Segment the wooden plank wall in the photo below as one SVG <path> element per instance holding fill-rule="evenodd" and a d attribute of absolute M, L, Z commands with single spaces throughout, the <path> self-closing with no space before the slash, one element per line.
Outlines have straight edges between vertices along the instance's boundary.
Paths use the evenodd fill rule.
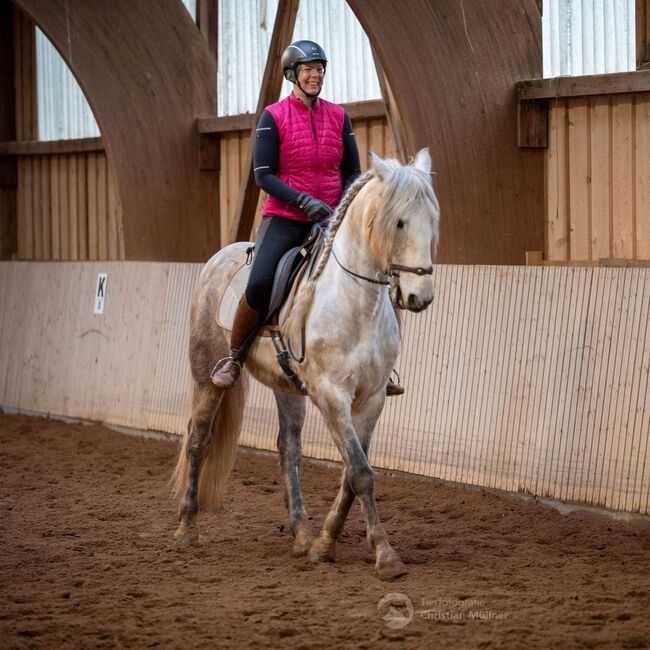
<path fill-rule="evenodd" d="M 107 159 L 103 152 L 88 152 L 74 154 L 21 156 L 18 161 L 18 260 L 124 260 L 124 245 L 121 209 Z M 224 132 L 221 137 L 220 201 L 220 230 L 222 241 L 227 242 L 238 195 L 245 157 L 245 149 L 249 144 L 249 130 Z M 394 142 L 385 117 L 355 120 L 354 124 L 363 170 L 367 169 L 370 150 L 384 157 L 397 157 Z M 259 223 L 264 196 L 259 201 L 253 234 Z"/>
<path fill-rule="evenodd" d="M 406 314 L 403 324 L 403 351 L 397 366 L 408 391 L 404 397 L 388 401 L 373 441 L 370 458 L 376 466 L 472 484 L 632 512 L 650 513 L 650 274 L 639 268 L 563 268 L 443 265 L 435 268 L 437 298 L 431 308 L 420 315 Z M 189 264 L 118 262 L 0 262 L 0 402 L 2 406 L 108 422 L 117 425 L 181 433 L 188 419 L 186 344 L 189 300 L 201 266 Z M 270 392 L 253 382 L 241 444 L 274 450 L 278 421 Z M 309 407 L 305 429 L 304 454 L 318 458 L 339 458 L 319 416 Z M 105 315 L 94 316 L 92 306 L 98 272 L 108 272 Z"/>
<path fill-rule="evenodd" d="M 99 151 L 73 154 L 22 156 L 18 158 L 18 259 L 29 260 L 119 260 L 125 258 L 121 210 L 110 168 L 104 153 Z"/>
<path fill-rule="evenodd" d="M 546 157 L 546 259 L 581 261 L 603 258 L 650 259 L 650 93 L 639 93 L 579 98 L 561 98 L 550 100 L 549 129 L 549 145 Z"/>
<path fill-rule="evenodd" d="M 246 130 L 224 132 L 221 137 L 220 180 L 220 233 L 222 242 L 228 242 L 230 230 L 237 201 L 245 157 L 246 149 L 249 145 L 250 130 Z M 367 168 L 369 159 L 368 155 L 371 150 L 383 157 L 397 157 L 393 138 L 384 116 L 379 118 L 354 120 L 353 125 L 359 149 L 363 171 Z M 261 209 L 266 195 L 262 193 L 258 206 L 257 213 L 253 229 L 254 233 L 261 218 Z"/>

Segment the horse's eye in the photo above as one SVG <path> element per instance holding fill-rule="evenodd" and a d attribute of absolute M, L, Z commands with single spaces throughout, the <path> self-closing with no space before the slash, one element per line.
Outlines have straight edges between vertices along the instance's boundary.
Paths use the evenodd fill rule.
<path fill-rule="evenodd" d="M 399 220 L 397 223 L 397 228 L 404 228 L 404 224 L 405 225 L 403 220 Z"/>

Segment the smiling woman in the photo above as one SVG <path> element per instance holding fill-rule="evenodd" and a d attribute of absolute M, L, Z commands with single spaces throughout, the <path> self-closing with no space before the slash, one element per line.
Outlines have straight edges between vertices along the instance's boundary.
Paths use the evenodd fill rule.
<path fill-rule="evenodd" d="M 298 66 L 298 78 L 297 85 L 301 92 L 304 96 L 303 100 L 318 95 L 322 89 L 323 81 L 325 73 L 325 68 L 322 63 L 308 63 Z"/>

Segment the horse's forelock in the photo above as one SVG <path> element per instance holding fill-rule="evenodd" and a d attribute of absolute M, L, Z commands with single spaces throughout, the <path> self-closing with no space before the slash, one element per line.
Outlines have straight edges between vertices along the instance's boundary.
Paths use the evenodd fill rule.
<path fill-rule="evenodd" d="M 385 263 L 389 264 L 393 240 L 398 222 L 410 213 L 421 211 L 424 203 L 425 212 L 432 215 L 435 244 L 438 238 L 439 206 L 437 198 L 433 189 L 430 176 L 423 171 L 411 165 L 403 166 L 398 164 L 376 189 L 381 192 L 381 204 L 372 221 L 371 238 L 371 246 L 376 256 Z"/>

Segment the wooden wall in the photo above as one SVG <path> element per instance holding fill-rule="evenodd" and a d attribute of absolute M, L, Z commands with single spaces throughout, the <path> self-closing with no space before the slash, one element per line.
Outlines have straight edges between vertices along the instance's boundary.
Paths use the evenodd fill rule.
<path fill-rule="evenodd" d="M 121 210 L 110 166 L 103 151 L 53 155 L 20 156 L 18 162 L 18 258 L 40 260 L 119 260 L 125 257 Z"/>
<path fill-rule="evenodd" d="M 120 260 L 125 258 L 121 206 L 112 174 L 105 154 L 98 144 L 96 151 L 34 155 L 20 154 L 18 160 L 18 260 Z M 249 145 L 249 130 L 225 131 L 220 137 L 220 168 L 219 177 L 219 193 L 220 231 L 222 240 L 227 242 L 241 181 L 246 149 Z M 367 169 L 370 150 L 382 156 L 396 157 L 392 135 L 384 117 L 354 120 L 354 126 L 363 169 Z M 262 197 L 258 206 L 258 213 L 252 237 L 261 215 Z M 90 141 L 78 141 L 87 147 Z M 45 145 L 34 145 L 34 150 Z"/>
<path fill-rule="evenodd" d="M 372 443 L 371 460 L 376 466 L 472 484 L 632 512 L 650 513 L 650 276 L 645 269 L 607 268 L 565 268 L 436 265 L 437 296 L 431 308 L 419 315 L 406 314 L 403 323 L 403 351 L 397 366 L 407 390 L 404 397 L 388 400 Z M 186 358 L 189 301 L 201 267 L 195 264 L 116 262 L 0 262 L 0 405 L 145 429 L 182 433 L 188 419 L 188 370 Z M 277 419 L 271 393 L 254 382 L 246 414 L 241 444 L 273 451 L 277 433 Z M 310 406 L 303 439 L 306 456 L 338 460 L 338 454 L 320 418 Z M 92 313 L 98 272 L 108 272 L 104 315 Z"/>
<path fill-rule="evenodd" d="M 434 169 L 437 173 L 433 180 L 442 207 L 441 232 L 438 258 L 441 263 L 483 264 L 524 264 L 526 251 L 542 249 L 543 242 L 544 200 L 543 174 L 544 154 L 540 149 L 525 149 L 517 146 L 517 100 L 513 90 L 516 82 L 542 76 L 542 37 L 540 4 L 535 0 L 521 0 L 448 2 L 429 0 L 347 0 L 369 39 L 395 100 L 395 109 L 401 126 L 398 130 L 407 155 L 413 155 L 422 147 L 430 147 Z"/>
<path fill-rule="evenodd" d="M 228 242 L 230 230 L 238 197 L 245 159 L 246 149 L 249 145 L 250 130 L 225 131 L 221 136 L 219 191 L 220 201 L 220 230 L 222 242 Z M 396 157 L 396 153 L 393 138 L 385 117 L 374 117 L 376 118 L 352 120 L 361 159 L 362 170 L 367 169 L 369 160 L 369 152 L 372 151 L 383 157 Z M 265 197 L 263 192 L 259 202 L 254 228 L 250 237 L 254 237 L 254 233 L 261 217 L 261 210 Z"/>
<path fill-rule="evenodd" d="M 546 227 L 545 258 L 551 260 L 596 261 L 600 258 L 621 258 L 650 260 L 650 92 L 639 93 L 550 99 L 549 140 L 545 163 L 546 179 Z"/>
<path fill-rule="evenodd" d="M 179 0 L 112 0 L 109 13 L 105 0 L 13 0 L 13 4 L 38 24 L 66 61 L 93 109 L 110 161 L 122 207 L 125 256 L 130 259 L 201 261 L 209 257 L 217 246 L 217 177 L 198 168 L 198 134 L 195 127 L 197 116 L 214 114 L 216 109 L 215 60 L 190 15 Z"/>

